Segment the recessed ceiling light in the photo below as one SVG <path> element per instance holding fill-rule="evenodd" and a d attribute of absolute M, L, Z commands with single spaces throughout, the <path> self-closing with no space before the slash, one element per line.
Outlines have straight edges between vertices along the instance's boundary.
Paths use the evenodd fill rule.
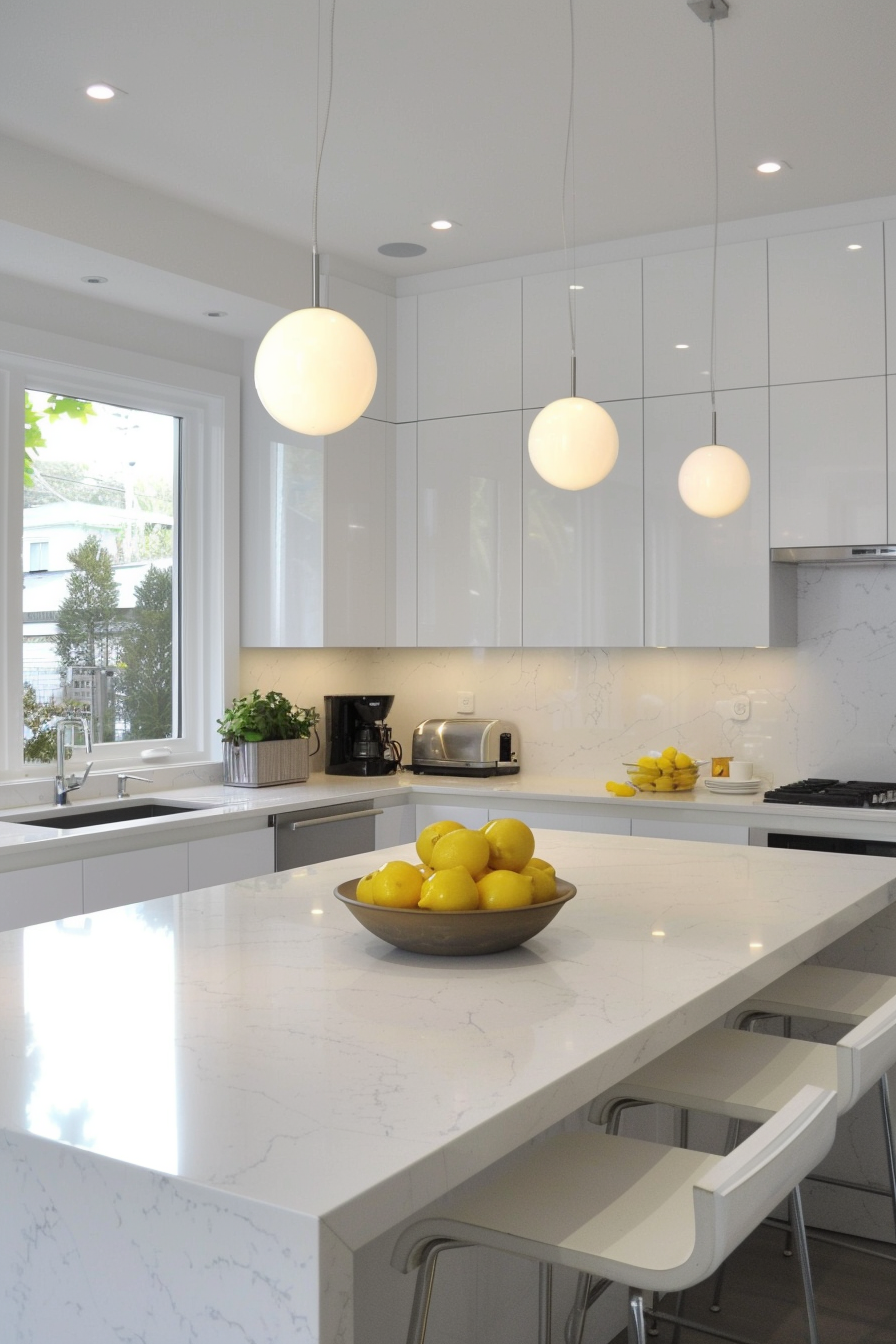
<path fill-rule="evenodd" d="M 100 275 L 89 275 L 81 277 L 82 282 L 91 285 L 100 285 L 108 282 L 108 278 Z"/>
<path fill-rule="evenodd" d="M 453 222 L 445 219 L 438 219 L 431 222 L 431 227 L 436 230 L 450 230 L 453 226 Z"/>
<path fill-rule="evenodd" d="M 396 258 L 407 258 L 421 256 L 427 251 L 426 247 L 418 244 L 406 242 L 396 242 L 382 245 L 378 248 L 378 252 L 383 255 Z"/>
<path fill-rule="evenodd" d="M 209 310 L 204 312 L 204 315 L 209 318 L 223 318 L 229 314 L 223 310 Z"/>
<path fill-rule="evenodd" d="M 761 173 L 769 175 L 779 172 L 784 166 L 781 161 L 773 160 L 768 160 L 758 164 L 755 169 Z"/>
<path fill-rule="evenodd" d="M 848 245 L 848 250 L 862 250 L 863 245 L 855 243 Z"/>
<path fill-rule="evenodd" d="M 688 344 L 679 343 L 675 345 L 675 349 L 681 350 L 685 350 L 690 348 Z"/>
<path fill-rule="evenodd" d="M 580 291 L 584 290 L 584 286 L 579 284 L 570 284 L 568 288 L 572 291 Z"/>
<path fill-rule="evenodd" d="M 88 86 L 85 91 L 88 97 L 97 101 L 107 101 L 113 99 L 116 95 L 117 90 L 111 85 L 104 83 L 95 83 Z"/>

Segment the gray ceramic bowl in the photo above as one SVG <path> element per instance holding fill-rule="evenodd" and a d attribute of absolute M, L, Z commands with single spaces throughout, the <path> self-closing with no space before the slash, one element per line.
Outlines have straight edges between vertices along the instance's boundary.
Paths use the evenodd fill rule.
<path fill-rule="evenodd" d="M 333 892 L 366 929 L 397 948 L 417 953 L 445 956 L 465 956 L 495 953 L 517 947 L 543 930 L 564 904 L 576 894 L 576 886 L 557 878 L 558 895 L 554 900 L 530 906 L 498 911 L 474 911 L 434 912 L 417 908 L 401 909 L 378 906 L 354 900 L 358 879 L 340 884 Z"/>

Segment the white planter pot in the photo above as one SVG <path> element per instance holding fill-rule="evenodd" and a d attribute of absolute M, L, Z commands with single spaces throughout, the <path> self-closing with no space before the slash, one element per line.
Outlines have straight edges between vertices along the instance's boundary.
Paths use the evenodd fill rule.
<path fill-rule="evenodd" d="M 307 781 L 310 769 L 309 742 L 307 738 L 253 743 L 223 743 L 224 785 L 254 788 Z"/>

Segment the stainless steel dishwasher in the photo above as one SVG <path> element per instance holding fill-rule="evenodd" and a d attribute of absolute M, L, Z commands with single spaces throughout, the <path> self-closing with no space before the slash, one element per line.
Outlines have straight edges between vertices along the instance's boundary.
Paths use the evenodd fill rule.
<path fill-rule="evenodd" d="M 352 803 L 325 806 L 279 814 L 273 820 L 275 827 L 275 864 L 278 871 L 371 851 L 375 848 L 375 819 L 383 810 L 374 807 L 372 798 Z"/>

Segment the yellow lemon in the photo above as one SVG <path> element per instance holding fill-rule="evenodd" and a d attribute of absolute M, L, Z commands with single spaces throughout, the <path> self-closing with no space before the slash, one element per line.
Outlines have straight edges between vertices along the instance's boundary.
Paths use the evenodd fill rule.
<path fill-rule="evenodd" d="M 608 781 L 605 785 L 606 791 L 612 794 L 614 794 L 619 786 L 616 782 Z"/>
<path fill-rule="evenodd" d="M 489 864 L 489 845 L 485 836 L 478 830 L 473 831 L 462 828 L 446 834 L 437 840 L 432 849 L 431 866 L 436 871 L 462 866 L 473 876 L 477 875 Z"/>
<path fill-rule="evenodd" d="M 655 791 L 673 791 L 675 786 L 671 776 L 663 774 L 657 781 L 655 785 Z"/>
<path fill-rule="evenodd" d="M 539 867 L 548 871 L 554 876 L 556 876 L 554 867 L 546 861 L 534 855 L 529 861 L 528 867 Z"/>
<path fill-rule="evenodd" d="M 526 824 L 516 818 L 496 818 L 481 829 L 488 842 L 490 852 L 487 861 L 490 867 L 494 869 L 520 871 L 529 861 L 534 853 L 535 844 L 533 832 Z"/>
<path fill-rule="evenodd" d="M 637 792 L 636 788 L 628 784 L 621 784 L 617 786 L 616 793 L 617 797 L 627 797 L 634 796 Z"/>
<path fill-rule="evenodd" d="M 431 858 L 433 846 L 439 838 L 448 833 L 455 830 L 463 829 L 460 823 L 450 820 L 444 820 L 432 823 L 421 831 L 416 842 L 416 848 L 418 856 L 424 865 L 431 866 Z"/>
<path fill-rule="evenodd" d="M 458 866 L 452 868 L 437 870 L 424 883 L 419 902 L 419 907 L 434 911 L 475 910 L 479 905 L 479 892 L 473 878 L 465 867 Z"/>
<path fill-rule="evenodd" d="M 403 861 L 398 860 L 387 862 L 375 875 L 373 885 L 373 904 L 395 908 L 413 908 L 417 906 L 423 882 L 423 875 L 416 867 Z"/>
<path fill-rule="evenodd" d="M 638 759 L 637 764 L 640 769 L 648 771 L 658 771 L 660 768 L 658 759 L 649 756 L 645 756 Z"/>
<path fill-rule="evenodd" d="M 367 903 L 374 904 L 375 902 L 373 893 L 375 880 L 378 872 L 374 871 L 367 874 L 360 879 L 356 888 L 355 899 Z"/>
<path fill-rule="evenodd" d="M 500 910 L 532 905 L 534 897 L 534 881 L 532 876 L 506 869 L 493 871 L 477 884 L 479 895 L 480 907 L 485 910 Z"/>
<path fill-rule="evenodd" d="M 694 765 L 694 761 L 691 757 L 684 753 L 679 752 L 674 759 L 674 764 L 677 769 L 685 769 Z"/>
<path fill-rule="evenodd" d="M 662 755 L 664 759 L 673 761 L 678 753 L 678 748 L 671 746 L 663 750 Z"/>
<path fill-rule="evenodd" d="M 553 872 L 530 863 L 522 870 L 521 877 L 531 877 L 533 882 L 533 903 L 537 904 L 555 899 L 557 894 L 556 878 Z"/>

